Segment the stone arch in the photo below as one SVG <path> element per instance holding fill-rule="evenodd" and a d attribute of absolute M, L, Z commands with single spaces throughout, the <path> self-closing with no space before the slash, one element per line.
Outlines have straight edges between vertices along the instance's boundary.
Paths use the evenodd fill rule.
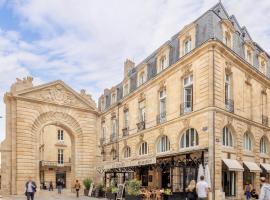
<path fill-rule="evenodd" d="M 255 153 L 257 146 L 255 138 L 253 132 L 251 130 L 247 129 L 247 130 L 242 133 L 241 132 L 241 137 L 243 141 L 241 149 L 242 148 L 244 150 L 245 150 L 244 147 L 244 138 L 242 138 L 246 135 L 244 134 L 248 134 L 249 138 L 250 136 L 251 144 L 251 151 L 249 152 Z"/>
<path fill-rule="evenodd" d="M 261 140 L 264 139 L 266 144 L 265 143 L 266 147 L 266 154 L 269 155 L 269 146 L 270 148 L 269 144 L 270 145 L 268 136 L 265 134 L 263 134 L 259 139 L 258 143 L 259 153 L 261 154 L 262 153 L 261 150 Z"/>
<path fill-rule="evenodd" d="M 232 147 L 235 148 L 236 148 L 238 144 L 237 143 L 237 137 L 236 133 L 237 133 L 234 127 L 231 123 L 227 123 L 229 124 L 224 125 L 221 130 L 221 143 L 223 146 L 223 132 L 226 127 L 227 127 L 231 134 L 232 138 Z"/>
<path fill-rule="evenodd" d="M 194 129 L 196 131 L 198 138 L 198 145 L 196 146 L 200 146 L 200 135 L 199 133 L 197 128 L 196 130 L 196 128 L 192 126 L 187 126 L 189 127 L 182 128 L 178 135 L 177 140 L 177 142 L 178 148 L 176 149 L 181 150 L 181 140 L 183 136 L 186 132 L 186 131 L 190 129 Z"/>
<path fill-rule="evenodd" d="M 167 137 L 167 138 L 169 142 L 170 146 L 168 151 L 172 150 L 171 149 L 171 141 L 170 137 L 166 134 L 160 134 L 156 139 L 154 143 L 154 149 L 155 153 L 159 153 L 157 151 L 157 146 L 159 142 L 162 137 Z"/>

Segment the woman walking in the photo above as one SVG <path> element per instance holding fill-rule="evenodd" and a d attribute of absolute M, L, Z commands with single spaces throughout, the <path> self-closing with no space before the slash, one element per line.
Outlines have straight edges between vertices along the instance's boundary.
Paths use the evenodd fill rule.
<path fill-rule="evenodd" d="M 197 197 L 196 190 L 196 184 L 195 180 L 191 180 L 187 188 L 186 189 L 187 195 L 187 199 L 190 200 L 196 200 L 196 195 Z"/>
<path fill-rule="evenodd" d="M 244 193 L 245 191 L 246 200 L 249 200 L 251 197 L 252 185 L 247 182 L 245 186 Z"/>

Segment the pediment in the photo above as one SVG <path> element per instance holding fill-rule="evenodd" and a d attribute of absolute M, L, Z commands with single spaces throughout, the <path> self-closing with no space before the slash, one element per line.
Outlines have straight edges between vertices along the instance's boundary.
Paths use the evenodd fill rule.
<path fill-rule="evenodd" d="M 61 81 L 55 81 L 55 82 L 33 87 L 26 90 L 24 90 L 16 94 L 16 96 L 23 97 L 30 99 L 37 100 L 45 102 L 52 103 L 60 105 L 64 105 L 89 109 L 96 110 L 96 106 L 90 95 L 87 95 L 83 89 L 81 92 L 82 93 L 78 93 Z"/>

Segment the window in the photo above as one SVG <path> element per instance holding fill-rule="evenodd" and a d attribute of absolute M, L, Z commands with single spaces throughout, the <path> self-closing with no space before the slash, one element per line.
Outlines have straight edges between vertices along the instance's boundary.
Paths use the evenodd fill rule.
<path fill-rule="evenodd" d="M 160 122 L 164 122 L 166 119 L 166 90 L 163 90 L 159 92 L 159 114 L 160 116 L 159 115 Z"/>
<path fill-rule="evenodd" d="M 243 141 L 244 139 L 243 144 L 243 148 L 248 151 L 251 151 L 252 149 L 252 144 L 250 136 L 250 134 L 246 132 L 244 135 Z"/>
<path fill-rule="evenodd" d="M 140 103 L 139 101 L 139 122 L 144 122 L 145 120 L 145 101 L 141 101 Z"/>
<path fill-rule="evenodd" d="M 128 128 L 129 126 L 129 111 L 127 110 L 125 111 L 124 112 L 124 128 Z"/>
<path fill-rule="evenodd" d="M 106 133 L 106 129 L 104 121 L 101 126 L 102 129 L 102 133 L 101 138 L 104 139 L 105 139 Z"/>
<path fill-rule="evenodd" d="M 124 152 L 124 158 L 128 158 L 131 157 L 131 148 L 129 147 L 125 147 Z"/>
<path fill-rule="evenodd" d="M 116 131 L 117 127 L 116 120 L 114 117 L 112 120 L 112 138 L 115 139 L 116 137 Z"/>
<path fill-rule="evenodd" d="M 232 91 L 231 78 L 231 74 L 226 74 L 225 77 L 225 107 L 227 111 L 233 112 L 234 107 L 232 97 Z"/>
<path fill-rule="evenodd" d="M 63 142 L 64 140 L 64 131 L 62 130 L 58 130 L 58 140 L 59 142 Z"/>
<path fill-rule="evenodd" d="M 166 152 L 170 150 L 170 142 L 168 137 L 166 136 L 162 136 L 159 140 L 159 141 L 157 145 L 157 153 L 159 153 Z"/>
<path fill-rule="evenodd" d="M 129 85 L 127 82 L 125 85 L 124 83 L 123 92 L 124 97 L 125 96 L 129 94 Z"/>
<path fill-rule="evenodd" d="M 115 160 L 117 157 L 116 149 L 115 151 L 114 148 L 111 152 L 112 159 Z"/>
<path fill-rule="evenodd" d="M 143 85 L 141 84 L 145 83 L 146 80 L 144 79 L 146 79 L 144 70 L 143 72 L 140 73 L 138 79 L 138 86 Z"/>
<path fill-rule="evenodd" d="M 167 60 L 166 56 L 162 56 L 160 59 L 159 64 L 160 65 L 159 68 L 159 72 L 163 70 L 167 67 Z"/>
<path fill-rule="evenodd" d="M 112 93 L 111 96 L 111 104 L 117 103 L 116 102 L 116 93 Z"/>
<path fill-rule="evenodd" d="M 190 52 L 191 50 L 191 38 L 187 39 L 184 43 L 184 55 Z"/>
<path fill-rule="evenodd" d="M 191 128 L 187 130 L 186 131 L 182 136 L 181 139 L 180 148 L 188 148 L 198 146 L 198 134 L 196 130 L 192 128 Z"/>
<path fill-rule="evenodd" d="M 264 153 L 265 155 L 268 151 L 267 146 L 267 138 L 266 140 L 265 136 L 263 136 L 260 141 L 260 153 Z"/>
<path fill-rule="evenodd" d="M 139 151 L 139 155 L 144 155 L 148 154 L 148 149 L 147 142 L 144 142 L 140 144 Z"/>
<path fill-rule="evenodd" d="M 102 112 L 105 108 L 104 98 L 101 99 L 101 105 L 100 103 L 101 109 Z"/>
<path fill-rule="evenodd" d="M 230 33 L 226 31 L 225 34 L 225 39 L 224 37 L 225 41 L 225 45 L 231 48 L 231 37 Z"/>
<path fill-rule="evenodd" d="M 223 130 L 223 146 L 231 147 L 233 146 L 233 142 L 232 135 L 229 129 L 227 128 L 229 127 L 224 127 Z"/>
<path fill-rule="evenodd" d="M 183 81 L 184 88 L 183 89 L 184 93 L 183 95 L 183 99 L 184 105 L 183 103 L 184 113 L 190 112 L 192 111 L 193 99 L 193 75 L 188 75 L 190 76 L 185 77 Z"/>
<path fill-rule="evenodd" d="M 236 194 L 236 172 L 232 171 L 227 171 L 223 170 L 222 173 L 222 186 L 224 190 L 225 196 L 235 196 Z"/>
<path fill-rule="evenodd" d="M 63 151 L 65 150 L 61 149 L 58 149 L 58 164 L 63 164 L 64 162 L 64 158 Z"/>
<path fill-rule="evenodd" d="M 252 55 L 251 50 L 247 50 L 246 53 L 246 59 L 251 65 L 252 63 Z"/>

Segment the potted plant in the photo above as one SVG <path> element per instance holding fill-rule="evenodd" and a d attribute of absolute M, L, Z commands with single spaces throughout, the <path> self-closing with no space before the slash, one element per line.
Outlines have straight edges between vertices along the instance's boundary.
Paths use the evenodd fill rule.
<path fill-rule="evenodd" d="M 164 190 L 163 194 L 164 198 L 162 199 L 166 200 L 170 199 L 169 198 L 172 194 L 171 189 L 167 188 L 165 189 Z"/>
<path fill-rule="evenodd" d="M 128 200 L 140 200 L 142 199 L 141 194 L 140 188 L 141 186 L 141 182 L 135 179 L 131 179 L 133 180 L 129 180 L 126 184 L 126 192 L 125 199 Z"/>
<path fill-rule="evenodd" d="M 84 195 L 87 196 L 88 196 L 89 192 L 92 182 L 93 181 L 89 178 L 87 178 L 83 180 L 84 190 Z"/>
<path fill-rule="evenodd" d="M 106 193 L 106 197 L 107 199 L 111 199 L 115 200 L 116 198 L 116 196 L 118 189 L 114 184 L 112 185 L 111 186 L 107 188 Z"/>
<path fill-rule="evenodd" d="M 104 189 L 103 184 L 99 183 L 101 184 L 98 184 L 95 190 L 95 197 L 98 197 L 96 198 L 100 197 L 104 197 Z"/>

